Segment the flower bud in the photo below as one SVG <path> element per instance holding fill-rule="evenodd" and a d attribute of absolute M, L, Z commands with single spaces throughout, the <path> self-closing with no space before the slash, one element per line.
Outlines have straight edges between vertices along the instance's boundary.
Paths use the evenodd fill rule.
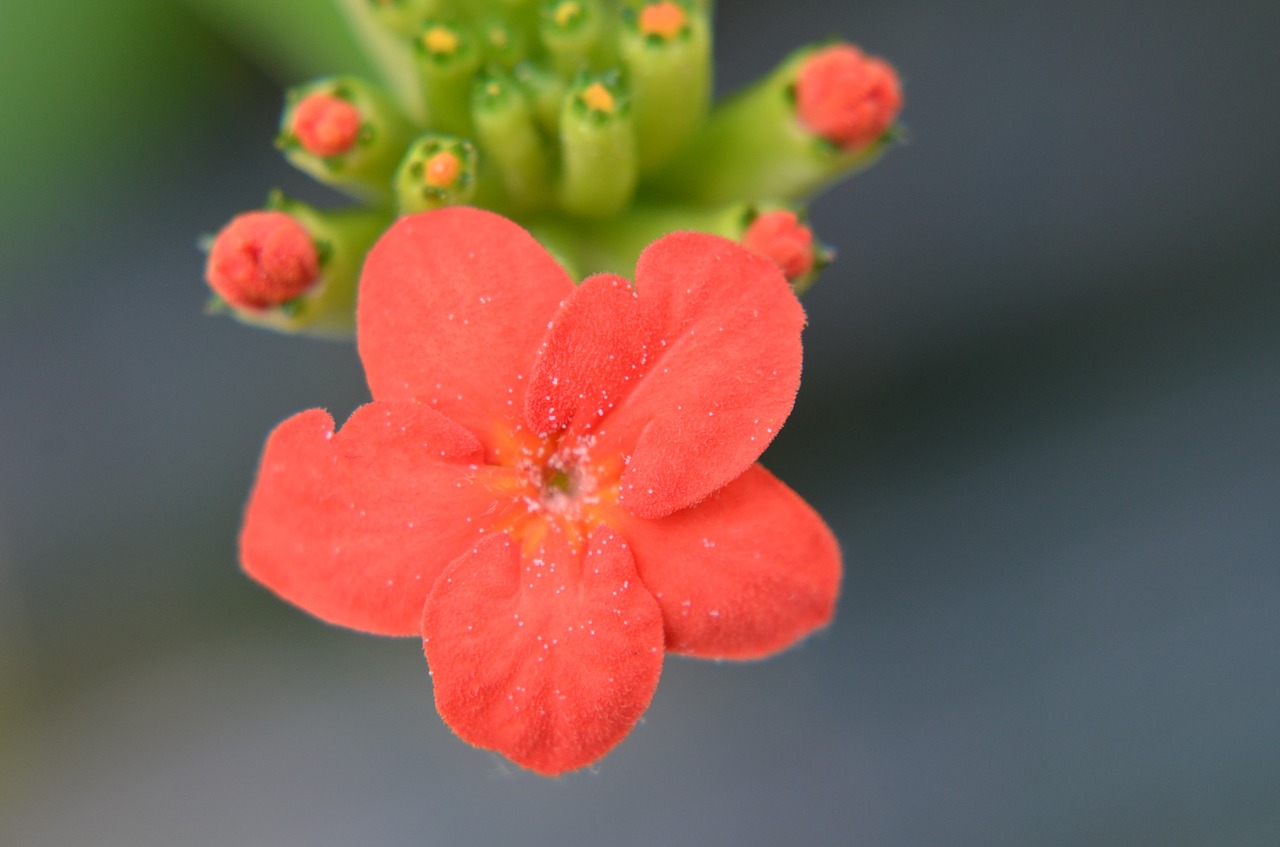
<path fill-rule="evenodd" d="M 318 252 L 310 234 L 297 219 L 282 211 L 254 211 L 239 215 L 221 230 L 214 240 L 206 263 L 206 279 L 211 288 L 230 306 L 251 309 L 266 309 L 280 306 L 299 297 L 316 283 L 319 270 Z"/>
<path fill-rule="evenodd" d="M 892 125 L 902 105 L 902 97 L 898 78 L 892 67 L 880 59 L 868 57 L 852 45 L 842 44 L 814 52 L 800 67 L 795 84 L 796 110 L 799 121 L 816 134 L 847 150 L 863 147 L 879 140 Z"/>
<path fill-rule="evenodd" d="M 562 156 L 560 205 L 569 214 L 582 217 L 598 218 L 616 214 L 626 206 L 633 196 L 638 174 L 638 162 L 630 104 L 616 76 L 609 74 L 600 76 L 583 75 L 563 103 L 560 123 Z"/>
<path fill-rule="evenodd" d="M 396 175 L 395 188 L 400 214 L 409 214 L 452 205 L 470 203 L 476 192 L 476 149 L 471 143 L 460 138 L 429 132 L 411 146 Z"/>
<path fill-rule="evenodd" d="M 551 59 L 551 63 L 562 77 L 567 79 L 584 70 L 602 71 L 614 62 L 611 40 L 608 36 L 614 25 L 613 17 L 608 4 L 602 0 L 553 0 L 543 5 L 539 31 L 539 36 Z"/>
<path fill-rule="evenodd" d="M 494 68 L 476 80 L 472 97 L 472 111 L 477 141 L 484 153 L 486 166 L 491 166 L 501 180 L 507 197 L 513 207 L 522 210 L 540 209 L 550 204 L 552 197 L 552 157 L 547 140 L 538 125 L 538 119 L 532 98 L 510 73 Z"/>
<path fill-rule="evenodd" d="M 482 46 L 471 30 L 459 25 L 441 21 L 430 21 L 414 42 L 416 59 L 426 103 L 427 121 L 433 131 L 468 137 L 472 131 L 469 109 L 472 79 L 484 61 Z"/>
<path fill-rule="evenodd" d="M 361 117 L 357 108 L 348 101 L 327 93 L 318 91 L 304 97 L 293 110 L 290 129 L 302 148 L 313 155 L 323 157 L 336 156 L 350 151 L 357 142 L 361 129 Z"/>
<path fill-rule="evenodd" d="M 815 266 L 815 250 L 813 234 L 810 228 L 800 221 L 795 213 L 789 210 L 780 209 L 759 214 L 751 221 L 741 239 L 742 245 L 776 263 L 789 281 L 794 281 L 809 273 Z"/>
<path fill-rule="evenodd" d="M 624 15 L 625 23 L 619 39 L 619 50 L 633 105 L 641 172 L 650 173 L 662 165 L 689 140 L 705 120 L 711 101 L 711 27 L 707 14 L 689 8 L 686 3 L 661 0 Z"/>
<path fill-rule="evenodd" d="M 384 92 L 357 78 L 331 78 L 317 81 L 289 91 L 276 143 L 292 164 L 321 181 L 366 200 L 383 201 L 388 197 L 387 184 L 412 134 L 412 126 Z"/>
<path fill-rule="evenodd" d="M 387 213 L 363 209 L 322 211 L 274 192 L 266 210 L 241 214 L 224 227 L 212 241 L 206 265 L 206 279 L 218 298 L 214 301 L 242 322 L 290 333 L 303 333 L 326 337 L 348 337 L 353 330 L 355 295 L 360 266 L 367 251 L 389 222 Z"/>

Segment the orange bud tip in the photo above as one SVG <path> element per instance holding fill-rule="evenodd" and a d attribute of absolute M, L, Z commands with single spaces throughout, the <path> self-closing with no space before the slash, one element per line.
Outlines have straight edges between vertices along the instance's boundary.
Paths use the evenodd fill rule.
<path fill-rule="evenodd" d="M 278 307 L 302 295 L 317 281 L 319 266 L 319 254 L 310 233 L 292 216 L 280 211 L 255 211 L 236 216 L 215 238 L 206 263 L 206 280 L 215 293 L 232 306 L 258 310 Z"/>
<path fill-rule="evenodd" d="M 666 40 L 673 40 L 687 25 L 687 15 L 684 9 L 678 4 L 669 0 L 663 0 L 663 2 L 648 4 L 641 10 L 638 20 L 638 29 L 642 34 L 656 36 Z"/>
<path fill-rule="evenodd" d="M 814 267 L 815 253 L 812 230 L 798 219 L 794 212 L 786 210 L 775 210 L 758 215 L 748 227 L 741 240 L 743 245 L 777 264 L 789 281 L 793 281 L 807 274 Z"/>
<path fill-rule="evenodd" d="M 303 149 L 316 156 L 330 157 L 347 153 L 356 143 L 361 133 L 361 116 L 357 108 L 346 100 L 327 93 L 315 92 L 302 99 L 294 109 L 290 125 L 291 132 Z"/>
<path fill-rule="evenodd" d="M 616 108 L 615 99 L 602 82 L 594 82 L 583 90 L 580 96 L 589 109 L 607 114 L 613 114 Z"/>
<path fill-rule="evenodd" d="M 422 43 L 431 54 L 441 56 L 451 56 L 459 49 L 460 39 L 457 33 L 442 24 L 428 28 L 422 36 Z"/>
<path fill-rule="evenodd" d="M 902 95 L 897 74 L 889 64 L 877 58 L 869 57 L 851 45 L 841 44 L 817 51 L 804 62 L 797 77 L 795 89 L 797 115 L 801 123 L 818 135 L 847 150 L 863 147 L 880 139 L 892 125 L 902 105 Z"/>
<path fill-rule="evenodd" d="M 452 187 L 457 181 L 463 169 L 463 164 L 457 155 L 447 150 L 438 152 L 430 157 L 425 164 L 423 175 L 423 182 L 430 187 L 444 189 Z"/>

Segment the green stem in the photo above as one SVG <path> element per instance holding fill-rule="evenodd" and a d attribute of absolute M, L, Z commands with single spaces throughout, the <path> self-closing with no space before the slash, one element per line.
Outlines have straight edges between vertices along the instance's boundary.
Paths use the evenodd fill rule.
<path fill-rule="evenodd" d="M 508 72 L 495 69 L 477 80 L 473 93 L 473 120 L 479 145 L 484 154 L 486 166 L 492 166 L 500 176 L 511 204 L 516 209 L 536 209 L 548 206 L 553 198 L 550 148 L 538 126 L 537 118 L 530 97 Z"/>

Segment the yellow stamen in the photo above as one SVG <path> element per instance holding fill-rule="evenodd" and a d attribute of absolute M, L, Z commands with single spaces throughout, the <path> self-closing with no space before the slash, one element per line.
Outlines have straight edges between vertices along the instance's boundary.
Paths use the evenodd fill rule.
<path fill-rule="evenodd" d="M 581 99 L 590 109 L 608 114 L 613 114 L 616 107 L 614 97 L 602 83 L 594 82 L 581 92 Z"/>

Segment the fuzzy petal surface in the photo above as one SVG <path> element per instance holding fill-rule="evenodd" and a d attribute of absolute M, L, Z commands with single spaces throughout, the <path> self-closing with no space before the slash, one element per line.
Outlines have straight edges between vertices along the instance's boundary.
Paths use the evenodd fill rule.
<path fill-rule="evenodd" d="M 645 352 L 645 370 L 598 428 L 601 448 L 630 456 L 618 501 L 639 517 L 658 518 L 697 503 L 742 474 L 761 455 L 791 411 L 799 383 L 804 312 L 776 265 L 729 240 L 702 233 L 680 232 L 662 238 L 647 248 L 638 261 L 636 289 L 642 324 L 650 335 Z"/>
<path fill-rule="evenodd" d="M 497 751 L 520 765 L 541 774 L 554 775 L 595 763 L 627 735 L 649 704 L 660 675 L 663 657 L 663 622 L 657 603 L 638 578 L 628 544 L 606 528 L 599 528 L 576 550 L 555 530 L 523 551 L 520 542 L 497 535 L 488 537 L 444 572 L 428 599 L 422 622 L 424 649 L 432 673 L 437 709 L 454 731 L 470 744 Z"/>
<path fill-rule="evenodd" d="M 641 578 L 660 604 L 665 621 L 667 650 L 705 658 L 754 659 L 784 649 L 832 620 L 841 578 L 841 555 L 835 538 L 821 517 L 802 498 L 758 464 L 698 505 L 657 520 L 629 519 L 615 527 L 631 544 Z"/>
<path fill-rule="evenodd" d="M 374 399 L 419 399 L 464 426 L 489 446 L 495 417 L 508 409 L 507 401 L 515 397 L 514 418 L 522 411 L 525 378 L 552 316 L 574 288 L 572 280 L 531 235 L 517 225 L 491 212 L 465 207 L 454 207 L 402 217 L 382 236 L 367 257 L 361 279 L 357 318 L 358 347 Z"/>
<path fill-rule="evenodd" d="M 375 634 L 418 635 L 423 604 L 438 575 L 449 563 L 474 545 L 494 501 L 492 491 L 473 480 L 472 468 L 483 460 L 481 444 L 460 425 L 415 401 L 381 401 L 360 407 L 336 434 L 333 419 L 321 409 L 301 413 L 280 424 L 267 441 L 256 484 L 247 507 L 240 543 L 242 564 L 248 574 L 285 599 L 328 622 Z"/>
<path fill-rule="evenodd" d="M 604 420 L 646 373 L 650 357 L 657 355 L 652 347 L 655 331 L 651 314 L 643 309 L 629 281 L 620 277 L 603 274 L 587 278 L 565 301 L 548 330 L 532 367 L 527 398 L 527 422 L 537 432 L 553 432 L 566 429 L 575 435 L 587 432 Z"/>

